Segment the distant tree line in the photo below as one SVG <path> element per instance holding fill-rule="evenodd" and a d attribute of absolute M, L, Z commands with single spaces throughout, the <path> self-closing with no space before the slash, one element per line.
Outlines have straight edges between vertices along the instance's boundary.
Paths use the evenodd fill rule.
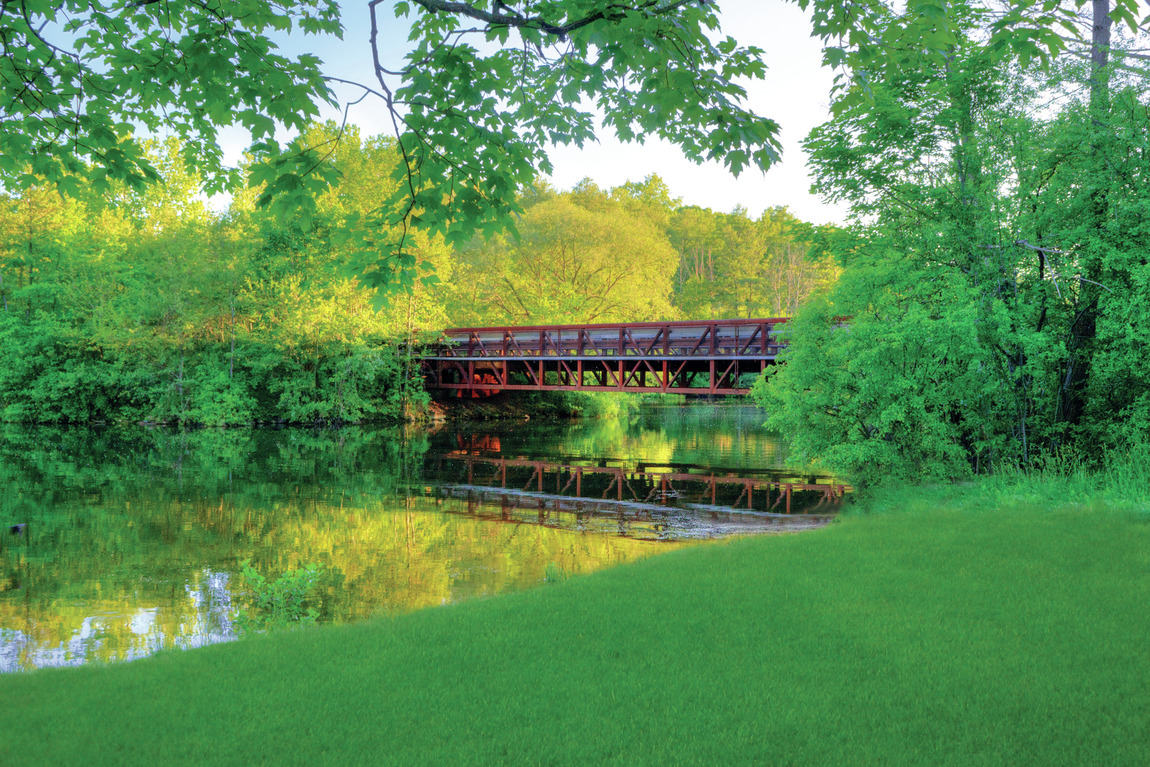
<path fill-rule="evenodd" d="M 834 281 L 839 269 L 831 259 L 807 260 L 812 229 L 778 208 L 753 221 L 742 209 L 726 214 L 681 205 L 657 177 L 603 192 L 588 181 L 565 193 L 539 182 L 521 193 L 518 232 L 476 238 L 456 250 L 414 228 L 402 233 L 408 260 L 391 275 L 373 275 L 380 242 L 400 235 L 364 224 L 401 179 L 395 141 L 329 125 L 313 125 L 303 138 L 312 145 L 332 147 L 323 172 L 336 181 L 306 209 L 289 212 L 256 204 L 265 187 L 257 178 L 220 213 L 206 203 L 201 179 L 186 170 L 180 143 L 151 144 L 148 156 L 163 182 L 137 188 L 112 182 L 106 192 L 83 186 L 66 198 L 47 183 L 0 197 L 0 418 L 7 421 L 74 422 L 126 420 L 215 425 L 265 422 L 330 423 L 401 419 L 426 400 L 408 346 L 450 325 L 648 320 L 789 314 L 815 290 Z M 407 291 L 377 292 L 372 285 L 405 282 Z"/>
<path fill-rule="evenodd" d="M 545 183 L 536 183 L 522 198 L 524 210 L 516 237 L 504 233 L 487 240 L 478 239 L 457 254 L 457 285 L 468 287 L 447 309 L 454 324 L 529 324 L 775 316 L 791 315 L 814 291 L 832 284 L 841 270 L 831 257 L 809 257 L 815 231 L 782 208 L 767 209 L 756 221 L 741 207 L 728 214 L 681 204 L 658 176 L 604 191 L 587 179 L 568 192 L 558 192 Z"/>

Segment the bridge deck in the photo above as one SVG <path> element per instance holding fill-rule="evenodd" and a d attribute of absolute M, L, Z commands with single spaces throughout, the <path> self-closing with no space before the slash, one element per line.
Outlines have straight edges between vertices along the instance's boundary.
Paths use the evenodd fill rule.
<path fill-rule="evenodd" d="M 429 388 L 451 389 L 477 396 L 503 390 L 603 390 L 700 394 L 734 394 L 747 392 L 750 378 L 764 371 L 784 347 L 775 330 L 786 318 L 508 327 L 455 328 L 444 331 L 440 343 L 421 354 Z"/>

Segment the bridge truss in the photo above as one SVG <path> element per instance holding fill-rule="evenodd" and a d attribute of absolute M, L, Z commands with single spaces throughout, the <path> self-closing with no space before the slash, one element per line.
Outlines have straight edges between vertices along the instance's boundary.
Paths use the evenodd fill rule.
<path fill-rule="evenodd" d="M 428 388 L 454 390 L 478 396 L 505 390 L 598 390 L 695 394 L 741 394 L 748 391 L 752 379 L 774 363 L 783 346 L 776 331 L 785 318 L 762 319 L 507 327 L 454 328 L 444 331 L 439 344 L 426 348 L 421 356 Z"/>

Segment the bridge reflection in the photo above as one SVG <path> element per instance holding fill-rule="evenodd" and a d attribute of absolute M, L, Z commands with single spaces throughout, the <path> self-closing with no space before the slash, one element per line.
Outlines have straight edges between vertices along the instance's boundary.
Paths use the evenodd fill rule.
<path fill-rule="evenodd" d="M 444 509 L 491 519 L 663 540 L 804 529 L 828 523 L 837 512 L 848 487 L 830 478 L 776 471 L 727 470 L 690 464 L 644 462 L 626 466 L 622 461 L 569 459 L 565 460 L 539 460 L 485 456 L 461 452 L 428 456 L 425 466 L 428 495 L 447 502 Z"/>

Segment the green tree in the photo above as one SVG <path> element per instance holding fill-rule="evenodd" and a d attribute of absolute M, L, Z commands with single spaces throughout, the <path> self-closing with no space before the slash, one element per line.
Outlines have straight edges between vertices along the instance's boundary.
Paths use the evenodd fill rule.
<path fill-rule="evenodd" d="M 1128 107 L 1099 116 L 1096 65 L 1076 81 L 1065 67 L 1020 67 L 1012 57 L 1029 33 L 1007 38 L 1000 23 L 972 5 L 957 5 L 940 20 L 920 6 L 887 16 L 873 29 L 892 44 L 913 29 L 944 25 L 948 41 L 937 54 L 852 53 L 853 81 L 868 83 L 866 92 L 847 92 L 837 105 L 837 116 L 808 139 L 819 188 L 833 199 L 849 200 L 862 226 L 841 253 L 847 274 L 833 292 L 791 327 L 790 363 L 757 389 L 772 411 L 771 421 L 791 435 L 800 453 L 868 483 L 882 477 L 952 477 L 1005 465 L 1028 465 L 1041 454 L 1070 444 L 1086 454 L 1118 433 L 1144 432 L 1147 421 L 1122 429 L 1122 418 L 1141 413 L 1141 365 L 1131 353 L 1132 307 L 1146 304 L 1145 288 L 1136 276 L 1146 251 L 1144 147 L 1147 140 L 1145 89 L 1130 88 Z M 1110 317 L 1106 387 L 1094 389 L 1084 371 L 1104 348 L 1092 318 Z M 1035 114 L 1032 105 L 1042 99 L 1061 105 L 1049 114 Z M 1106 224 L 1096 216 L 1098 200 L 1106 200 Z M 1083 428 L 1082 413 L 1093 415 L 1091 429 Z"/>
<path fill-rule="evenodd" d="M 586 183 L 570 193 L 545 200 L 528 209 L 521 220 L 518 239 L 501 236 L 461 254 L 460 282 L 471 286 L 471 300 L 455 318 L 458 323 L 483 322 L 534 324 L 644 320 L 670 317 L 673 311 L 669 301 L 675 256 L 661 230 L 644 214 L 631 212 L 627 205 Z"/>
<path fill-rule="evenodd" d="M 834 281 L 839 269 L 826 257 L 814 258 L 809 255 L 810 228 L 784 209 L 768 209 L 756 222 L 741 207 L 730 214 L 715 213 L 707 209 L 684 207 L 675 212 L 669 225 L 669 236 L 679 255 L 674 302 L 686 318 L 704 318 L 767 316 L 790 316 L 818 289 L 824 288 Z"/>
<path fill-rule="evenodd" d="M 0 266 L 7 311 L 0 311 L 0 400 L 6 420 L 77 421 L 124 419 L 211 424 L 244 423 L 275 419 L 312 423 L 398 417 L 415 396 L 418 367 L 396 349 L 399 341 L 443 324 L 439 298 L 423 285 L 376 312 L 372 293 L 346 272 L 346 222 L 375 203 L 397 159 L 393 141 L 361 138 L 351 131 L 326 161 L 343 180 L 317 198 L 314 212 L 285 220 L 253 206 L 260 189 L 238 196 L 227 215 L 212 214 L 196 196 L 201 181 L 183 166 L 179 141 L 148 145 L 149 163 L 160 171 L 162 183 L 138 189 L 113 182 L 106 193 L 66 199 L 47 186 L 5 198 L 0 208 Z M 451 272 L 450 251 L 425 236 L 426 255 L 445 276 Z M 333 126 L 313 126 L 307 134 L 321 138 L 338 130 Z"/>
<path fill-rule="evenodd" d="M 254 149 L 266 155 L 278 155 L 281 149 L 274 137 L 277 124 L 301 131 L 323 103 L 334 102 L 315 56 L 288 57 L 279 52 L 272 36 L 297 29 L 304 34 L 342 34 L 335 0 L 300 0 L 271 4 L 258 0 L 199 3 L 195 2 L 110 0 L 49 2 L 12 0 L 0 12 L 0 116 L 0 184 L 10 188 L 28 188 L 43 178 L 70 194 L 80 194 L 86 181 L 104 189 L 114 179 L 137 189 L 161 179 L 143 141 L 132 137 L 141 128 L 152 135 L 170 133 L 182 139 L 184 164 L 199 171 L 212 191 L 239 180 L 222 164 L 219 130 L 230 125 L 242 126 L 252 135 Z"/>

